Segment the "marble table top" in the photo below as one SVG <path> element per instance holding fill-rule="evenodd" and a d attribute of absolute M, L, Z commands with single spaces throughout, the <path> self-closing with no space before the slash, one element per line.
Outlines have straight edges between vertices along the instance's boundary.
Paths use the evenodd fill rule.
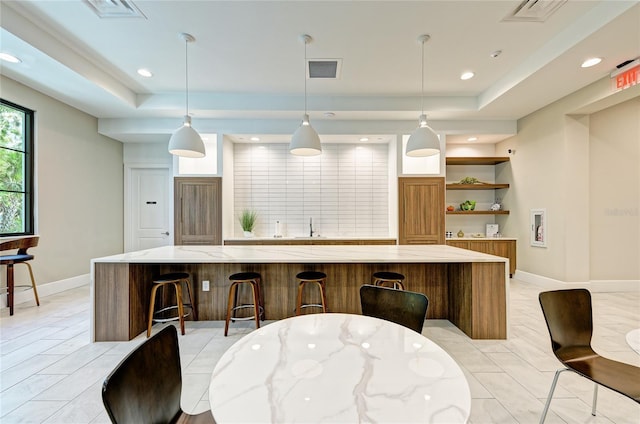
<path fill-rule="evenodd" d="M 469 386 L 461 369 L 445 351 L 426 337 L 395 323 L 360 315 L 328 313 L 303 315 L 274 322 L 250 333 L 238 341 L 223 354 L 212 374 L 209 392 L 211 411 L 218 423 L 399 423 L 467 423 L 471 406 Z"/>
<path fill-rule="evenodd" d="M 629 345 L 633 350 L 639 354 L 640 354 L 640 329 L 636 329 L 631 331 L 626 334 L 626 340 Z"/>
<path fill-rule="evenodd" d="M 445 245 L 261 245 L 237 246 L 205 245 L 203 246 L 167 246 L 93 259 L 91 263 L 459 263 L 482 262 L 507 262 L 509 259 Z"/>

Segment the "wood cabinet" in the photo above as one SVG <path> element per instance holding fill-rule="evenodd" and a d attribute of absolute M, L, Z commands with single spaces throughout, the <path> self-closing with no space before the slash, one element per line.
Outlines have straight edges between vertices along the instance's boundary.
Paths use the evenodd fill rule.
<path fill-rule="evenodd" d="M 222 241 L 221 196 L 221 177 L 175 177 L 174 182 L 174 221 L 175 245 L 220 245 Z"/>
<path fill-rule="evenodd" d="M 497 256 L 504 257 L 509 259 L 509 273 L 511 277 L 514 274 L 516 269 L 516 240 L 502 240 L 498 239 L 494 240 L 487 239 L 475 240 L 463 240 L 447 239 L 446 244 L 451 246 L 475 251 L 490 254 Z"/>
<path fill-rule="evenodd" d="M 445 240 L 444 236 L 445 220 L 445 204 L 444 177 L 408 178 L 399 178 L 398 194 L 399 198 L 399 244 L 444 244 Z"/>

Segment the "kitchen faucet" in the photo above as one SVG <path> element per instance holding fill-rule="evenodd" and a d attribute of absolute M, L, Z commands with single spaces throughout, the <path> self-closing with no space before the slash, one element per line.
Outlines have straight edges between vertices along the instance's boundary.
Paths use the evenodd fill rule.
<path fill-rule="evenodd" d="M 313 237 L 314 232 L 313 227 L 312 221 L 312 217 L 310 217 L 310 221 L 309 225 L 310 229 L 310 236 L 308 237 Z"/>

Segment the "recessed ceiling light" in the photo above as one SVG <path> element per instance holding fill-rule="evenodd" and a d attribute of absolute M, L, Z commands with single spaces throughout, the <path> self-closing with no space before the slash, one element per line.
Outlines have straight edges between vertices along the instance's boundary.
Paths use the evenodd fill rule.
<path fill-rule="evenodd" d="M 581 65 L 582 68 L 586 68 L 594 66 L 598 64 L 602 61 L 602 58 L 594 57 L 595 58 L 590 58 L 584 61 Z"/>
<path fill-rule="evenodd" d="M 147 69 L 143 68 L 141 68 L 137 70 L 137 73 L 141 76 L 147 78 L 149 78 L 153 76 L 152 72 Z"/>
<path fill-rule="evenodd" d="M 468 80 L 474 77 L 475 74 L 473 72 L 469 71 L 465 72 L 460 76 L 461 81 L 462 80 Z"/>
<path fill-rule="evenodd" d="M 369 141 L 369 138 L 365 137 L 364 137 L 360 138 L 361 143 L 362 142 L 366 142 Z"/>
<path fill-rule="evenodd" d="M 249 139 L 252 141 L 260 141 L 260 138 L 258 137 L 254 137 L 256 136 L 252 137 Z"/>
<path fill-rule="evenodd" d="M 490 57 L 495 58 L 496 58 L 501 55 L 502 51 L 501 50 L 497 50 L 490 53 Z"/>
<path fill-rule="evenodd" d="M 326 117 L 331 118 L 335 117 L 335 113 L 333 112 L 325 112 L 324 115 Z"/>
<path fill-rule="evenodd" d="M 3 53 L 5 52 L 1 53 L 0 54 L 0 59 L 11 63 L 21 63 L 22 61 L 18 58 L 8 53 Z"/>
<path fill-rule="evenodd" d="M 470 137 L 466 140 L 469 141 L 477 141 L 478 139 L 477 137 L 473 136 L 471 137 Z"/>

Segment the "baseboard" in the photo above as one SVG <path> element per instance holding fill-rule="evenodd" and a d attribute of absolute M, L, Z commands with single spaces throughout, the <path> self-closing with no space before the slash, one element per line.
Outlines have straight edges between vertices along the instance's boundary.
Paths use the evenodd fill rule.
<path fill-rule="evenodd" d="M 41 298 L 85 285 L 89 285 L 90 281 L 90 273 L 82 275 L 52 282 L 45 284 L 37 285 L 38 295 Z M 34 298 L 32 290 L 23 290 L 20 288 L 16 290 L 14 300 L 14 305 L 31 301 L 34 302 Z M 2 295 L 1 307 L 7 307 L 7 301 L 6 296 Z"/>
<path fill-rule="evenodd" d="M 640 280 L 592 280 L 584 282 L 566 282 L 518 270 L 517 270 L 512 279 L 514 279 L 537 286 L 544 289 L 579 288 L 586 288 L 594 292 L 633 292 L 640 291 Z"/>

